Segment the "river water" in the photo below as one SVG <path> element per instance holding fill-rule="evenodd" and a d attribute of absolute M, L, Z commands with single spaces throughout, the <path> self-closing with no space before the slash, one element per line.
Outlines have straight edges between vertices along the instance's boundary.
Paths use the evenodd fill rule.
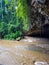
<path fill-rule="evenodd" d="M 49 65 L 49 40 L 48 39 L 38 38 L 24 37 L 26 38 L 20 41 L 14 41 L 4 40 L 0 40 L 0 65 Z"/>

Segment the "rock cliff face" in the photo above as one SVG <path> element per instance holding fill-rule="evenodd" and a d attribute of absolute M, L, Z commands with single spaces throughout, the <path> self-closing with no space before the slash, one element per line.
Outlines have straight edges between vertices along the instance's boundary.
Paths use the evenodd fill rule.
<path fill-rule="evenodd" d="M 30 3 L 31 10 L 29 11 L 31 12 L 30 19 L 30 23 L 31 21 L 30 26 L 30 31 L 33 32 L 35 31 L 33 30 L 41 30 L 40 32 L 40 34 L 42 30 L 44 32 L 41 33 L 45 34 L 43 33 L 46 32 L 46 29 L 49 33 L 49 0 L 31 0 Z M 48 25 L 48 26 L 47 27 L 47 25 Z M 30 34 L 31 34 L 31 33 L 30 32 Z"/>

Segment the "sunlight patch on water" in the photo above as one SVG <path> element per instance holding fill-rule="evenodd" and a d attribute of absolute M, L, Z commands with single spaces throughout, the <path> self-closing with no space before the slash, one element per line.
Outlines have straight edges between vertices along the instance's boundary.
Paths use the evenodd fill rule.
<path fill-rule="evenodd" d="M 32 42 L 32 40 L 30 39 L 26 39 L 23 41 L 28 42 Z"/>
<path fill-rule="evenodd" d="M 47 62 L 43 62 L 37 61 L 39 62 L 35 62 L 35 65 L 49 65 Z"/>
<path fill-rule="evenodd" d="M 0 51 L 5 51 L 3 50 L 8 51 L 11 49 L 1 46 L 0 47 Z"/>

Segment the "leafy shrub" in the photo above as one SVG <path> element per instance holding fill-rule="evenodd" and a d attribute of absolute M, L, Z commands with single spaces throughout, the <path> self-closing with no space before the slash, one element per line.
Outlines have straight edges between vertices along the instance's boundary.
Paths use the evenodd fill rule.
<path fill-rule="evenodd" d="M 13 40 L 20 36 L 21 36 L 22 32 L 18 31 L 15 33 L 11 33 L 4 36 L 4 39 L 8 39 Z"/>
<path fill-rule="evenodd" d="M 13 40 L 11 39 L 16 39 L 16 37 L 14 33 L 10 33 L 12 34 L 8 34 L 4 36 L 4 39 L 8 39 Z"/>
<path fill-rule="evenodd" d="M 1 37 L 0 38 L 3 38 L 7 33 L 7 24 L 5 22 L 1 22 L 0 25 L 0 35 Z"/>
<path fill-rule="evenodd" d="M 1 0 L 2 5 L 1 3 L 0 5 L 2 6 L 0 9 L 0 17 L 1 15 L 0 19 L 1 23 L 0 21 L 0 38 L 9 39 L 15 39 L 19 37 L 23 34 L 23 31 L 25 31 L 29 29 L 28 25 L 29 19 L 29 8 L 27 4 L 27 1 L 25 0 Z M 14 8 L 17 6 L 19 8 Z M 2 23 L 2 21 L 3 21 L 3 22 Z"/>

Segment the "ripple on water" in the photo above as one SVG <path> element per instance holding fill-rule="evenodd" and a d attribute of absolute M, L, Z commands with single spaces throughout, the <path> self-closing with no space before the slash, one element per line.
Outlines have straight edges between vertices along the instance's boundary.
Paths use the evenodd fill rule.
<path fill-rule="evenodd" d="M 0 64 L 2 65 L 15 65 L 14 61 L 9 52 L 2 52 L 0 55 Z M 2 63 L 3 64 L 1 64 L 1 63 Z"/>

